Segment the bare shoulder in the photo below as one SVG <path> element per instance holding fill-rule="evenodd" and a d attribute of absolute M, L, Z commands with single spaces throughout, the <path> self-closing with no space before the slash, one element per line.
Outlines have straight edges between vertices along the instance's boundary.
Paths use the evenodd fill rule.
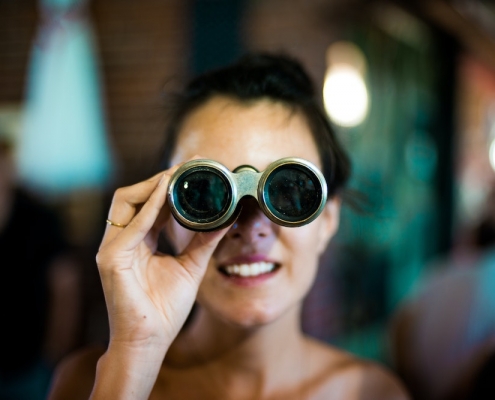
<path fill-rule="evenodd" d="M 344 351 L 313 339 L 308 339 L 309 352 L 311 356 L 312 382 L 310 390 L 312 399 L 346 399 L 373 400 L 377 399 L 384 400 L 410 400 L 410 396 L 402 383 L 395 374 L 386 367 L 376 362 L 362 359 Z"/>
<path fill-rule="evenodd" d="M 48 398 L 49 400 L 68 399 L 88 399 L 91 393 L 94 384 L 97 362 L 106 349 L 103 345 L 91 345 L 80 349 L 70 354 L 60 361 L 55 370 L 52 379 L 50 391 Z"/>

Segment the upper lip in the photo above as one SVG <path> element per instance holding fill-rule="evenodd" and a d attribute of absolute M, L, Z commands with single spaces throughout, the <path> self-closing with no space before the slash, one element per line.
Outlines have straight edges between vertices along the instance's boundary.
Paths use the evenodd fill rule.
<path fill-rule="evenodd" d="M 227 259 L 220 264 L 221 268 L 230 265 L 234 265 L 247 264 L 259 262 L 266 262 L 275 264 L 279 264 L 277 262 L 269 258 L 265 255 L 259 254 L 252 254 L 248 255 L 240 255 Z"/>

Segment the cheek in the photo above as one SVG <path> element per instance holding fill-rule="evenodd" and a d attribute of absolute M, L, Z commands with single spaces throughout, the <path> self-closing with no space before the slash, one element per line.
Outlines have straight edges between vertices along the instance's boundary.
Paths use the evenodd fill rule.
<path fill-rule="evenodd" d="M 297 276 L 300 280 L 305 282 L 312 281 L 316 273 L 319 260 L 320 236 L 317 221 L 315 221 L 311 224 L 297 228 L 286 228 L 286 234 L 282 240 L 287 250 L 286 255 L 286 260 L 291 266 L 291 273 Z"/>
<path fill-rule="evenodd" d="M 286 234 L 285 239 L 287 245 L 291 250 L 291 257 L 294 257 L 308 259 L 313 258 L 317 259 L 320 253 L 321 241 L 320 233 L 321 232 L 319 219 L 309 224 L 296 228 L 284 228 Z"/>

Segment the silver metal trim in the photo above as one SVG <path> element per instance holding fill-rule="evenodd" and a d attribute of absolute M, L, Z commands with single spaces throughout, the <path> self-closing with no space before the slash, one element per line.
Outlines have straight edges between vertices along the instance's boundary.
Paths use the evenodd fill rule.
<path fill-rule="evenodd" d="M 316 166 L 310 162 L 304 159 L 293 157 L 286 157 L 273 162 L 262 172 L 258 172 L 254 167 L 248 166 L 244 166 L 236 169 L 234 173 L 222 164 L 213 160 L 207 159 L 194 160 L 187 162 L 177 169 L 173 175 L 169 183 L 167 195 L 172 214 L 177 221 L 184 227 L 197 231 L 211 231 L 222 227 L 228 224 L 234 216 L 239 200 L 248 195 L 253 196 L 257 201 L 260 207 L 268 218 L 281 226 L 294 227 L 302 226 L 311 222 L 318 217 L 324 208 L 327 200 L 327 185 L 324 176 Z M 270 211 L 266 205 L 264 189 L 264 186 L 270 174 L 278 168 L 285 165 L 302 165 L 312 172 L 316 177 L 321 185 L 322 193 L 320 204 L 315 212 L 306 219 L 299 221 L 287 221 L 279 218 Z M 201 167 L 214 169 L 224 176 L 231 188 L 231 202 L 226 212 L 218 219 L 214 221 L 206 223 L 199 223 L 186 219 L 183 215 L 178 212 L 175 202 L 173 194 L 176 182 L 183 173 L 192 169 Z"/>
<path fill-rule="evenodd" d="M 238 191 L 236 183 L 230 170 L 222 164 L 210 159 L 200 159 L 187 162 L 177 169 L 170 180 L 167 193 L 170 206 L 171 213 L 182 226 L 197 231 L 208 231 L 216 229 L 228 220 L 233 214 L 238 201 Z M 224 176 L 230 185 L 231 189 L 231 202 L 227 209 L 226 213 L 217 220 L 205 223 L 198 223 L 185 218 L 182 214 L 179 213 L 175 203 L 174 195 L 173 195 L 176 183 L 182 174 L 194 168 L 200 168 L 203 167 L 214 169 Z"/>
<path fill-rule="evenodd" d="M 268 166 L 263 172 L 258 185 L 258 190 L 257 197 L 260 207 L 270 220 L 282 226 L 293 227 L 297 227 L 305 225 L 317 218 L 324 208 L 327 200 L 327 186 L 325 178 L 318 168 L 313 164 L 305 159 L 294 157 L 287 157 L 275 161 Z M 316 177 L 321 185 L 322 193 L 320 203 L 316 211 L 304 220 L 296 221 L 289 221 L 281 219 L 274 215 L 266 205 L 266 203 L 264 187 L 269 176 L 278 168 L 286 165 L 302 165 L 312 172 Z"/>

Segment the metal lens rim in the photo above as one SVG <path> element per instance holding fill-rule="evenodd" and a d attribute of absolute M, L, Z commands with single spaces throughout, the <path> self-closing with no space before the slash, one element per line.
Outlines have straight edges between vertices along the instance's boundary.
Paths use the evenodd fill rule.
<path fill-rule="evenodd" d="M 260 179 L 258 187 L 258 197 L 260 206 L 265 214 L 274 222 L 280 225 L 290 227 L 295 227 L 302 226 L 311 222 L 318 217 L 323 210 L 327 201 L 327 185 L 324 176 L 316 166 L 307 160 L 295 157 L 286 157 L 273 162 L 263 173 Z M 266 187 L 267 181 L 271 174 L 281 167 L 288 165 L 292 165 L 309 170 L 310 174 L 316 177 L 317 181 L 314 183 L 319 183 L 321 192 L 320 203 L 314 212 L 307 217 L 300 220 L 289 220 L 281 218 L 273 212 L 267 205 L 269 202 Z"/>
<path fill-rule="evenodd" d="M 235 211 L 235 206 L 237 203 L 237 188 L 231 173 L 224 165 L 215 161 L 207 159 L 202 159 L 198 160 L 192 160 L 187 162 L 177 169 L 170 180 L 168 190 L 168 199 L 171 211 L 178 223 L 187 228 L 196 231 L 211 231 L 221 226 L 230 219 Z M 176 191 L 177 183 L 180 179 L 182 175 L 186 173 L 190 174 L 196 170 L 200 171 L 205 169 L 214 170 L 225 179 L 228 184 L 227 190 L 231 190 L 230 203 L 227 207 L 225 212 L 215 220 L 208 222 L 199 222 L 188 219 L 179 211 L 179 207 L 176 203 Z"/>

